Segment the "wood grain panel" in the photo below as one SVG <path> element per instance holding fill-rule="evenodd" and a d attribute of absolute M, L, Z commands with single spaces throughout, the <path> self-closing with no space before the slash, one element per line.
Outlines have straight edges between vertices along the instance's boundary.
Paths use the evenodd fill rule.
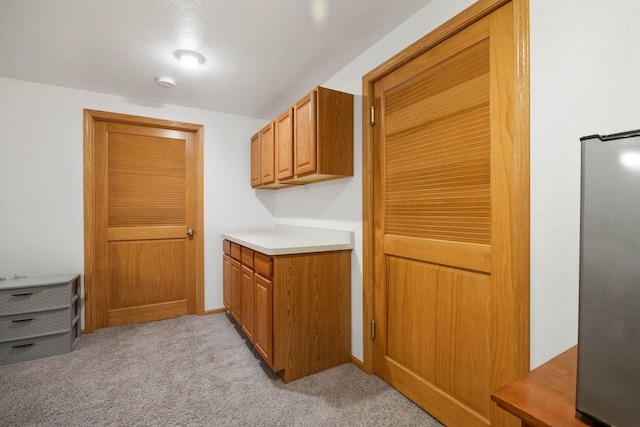
<path fill-rule="evenodd" d="M 388 257 L 388 303 L 387 356 L 431 382 L 464 404 L 486 417 L 489 411 L 488 400 L 484 397 L 489 393 L 488 382 L 488 354 L 487 289 L 489 281 L 486 275 L 460 271 L 393 257 Z"/>
<path fill-rule="evenodd" d="M 142 306 L 110 310 L 108 314 L 108 322 L 109 326 L 117 326 L 135 323 L 139 323 L 167 319 L 182 316 L 189 314 L 188 309 L 188 303 L 186 300 L 163 303 L 153 304 Z"/>
<path fill-rule="evenodd" d="M 294 116 L 295 172 L 295 176 L 313 173 L 317 170 L 317 147 L 316 112 L 317 94 L 315 89 L 295 104 L 294 109 Z"/>
<path fill-rule="evenodd" d="M 319 175 L 314 182 L 323 181 L 322 175 L 333 177 L 346 176 L 353 176 L 353 117 L 354 113 L 353 106 L 353 95 L 338 91 L 331 90 L 321 87 L 316 88 L 317 96 L 317 162 L 317 171 Z"/>
<path fill-rule="evenodd" d="M 590 425 L 576 418 L 577 348 L 574 346 L 523 376 L 511 382 L 492 393 L 492 399 L 501 407 L 525 421 L 528 426 L 542 427 L 546 426 L 563 427 L 586 427 Z"/>
<path fill-rule="evenodd" d="M 252 136 L 250 144 L 251 156 L 251 186 L 256 187 L 260 186 L 261 182 L 261 160 L 260 137 L 260 133 L 256 133 L 256 134 Z"/>
<path fill-rule="evenodd" d="M 255 276 L 255 323 L 254 338 L 255 347 L 269 366 L 276 371 L 281 369 L 284 365 L 284 361 L 281 362 L 281 366 L 275 365 L 273 357 L 273 282 L 257 274 Z"/>
<path fill-rule="evenodd" d="M 241 327 L 247 337 L 251 343 L 254 343 L 255 311 L 254 303 L 255 293 L 255 282 L 253 270 L 247 266 L 243 265 L 242 268 L 242 310 Z M 243 249 L 243 255 L 244 253 L 244 247 Z"/>
<path fill-rule="evenodd" d="M 427 262 L 434 264 L 446 265 L 481 272 L 490 272 L 491 264 L 491 247 L 487 245 L 476 244 L 427 239 L 410 238 L 391 235 L 384 235 L 384 252 L 387 254 L 409 259 Z"/>
<path fill-rule="evenodd" d="M 529 174 L 528 163 L 524 164 L 523 160 L 528 160 L 528 139 L 515 139 L 521 125 L 516 122 L 516 107 L 518 102 L 515 82 L 518 70 L 516 18 L 516 2 L 511 2 L 492 14 L 490 35 L 492 57 L 491 66 L 491 119 L 492 196 L 492 238 L 493 246 L 492 267 L 492 282 L 490 298 L 490 321 L 492 326 L 490 339 L 494 344 L 492 356 L 496 362 L 491 371 L 490 380 L 491 391 L 528 372 L 529 363 L 529 204 L 528 190 Z M 491 418 L 496 425 L 517 425 L 518 421 L 510 414 L 493 404 L 491 408 Z"/>
<path fill-rule="evenodd" d="M 275 146 L 274 131 L 274 127 L 273 122 L 263 128 L 260 132 L 260 180 L 262 185 L 274 183 L 275 179 L 275 161 L 274 150 Z"/>
<path fill-rule="evenodd" d="M 96 282 L 93 294 L 87 295 L 89 311 L 95 308 L 91 317 L 95 318 L 94 328 L 101 328 L 109 326 L 108 319 L 109 307 L 108 256 L 109 252 L 107 239 L 108 233 L 108 188 L 107 135 L 107 122 L 95 122 L 95 142 L 93 147 L 95 156 L 94 192 L 95 202 L 95 212 L 89 212 L 95 217 L 95 256 L 94 261 L 95 265 L 94 274 Z"/>
<path fill-rule="evenodd" d="M 285 383 L 344 363 L 350 363 L 351 357 L 350 274 L 350 251 L 340 251 L 281 256 L 274 258 L 274 330 L 278 330 L 277 340 L 274 344 L 274 361 L 279 364 L 284 363 L 286 367 L 283 378 Z"/>
<path fill-rule="evenodd" d="M 236 243 L 231 242 L 230 245 L 231 249 L 231 253 L 230 254 L 232 258 L 238 261 L 242 261 L 242 247 Z"/>
<path fill-rule="evenodd" d="M 293 109 L 289 108 L 274 121 L 275 129 L 276 164 L 276 176 L 277 180 L 285 180 L 294 177 L 294 146 Z"/>
<path fill-rule="evenodd" d="M 231 309 L 231 264 L 231 260 L 230 256 L 225 253 L 223 256 L 223 303 L 226 309 L 230 311 Z"/>
<path fill-rule="evenodd" d="M 128 134 L 112 131 L 108 133 L 108 223 L 110 227 L 156 225 L 186 225 L 186 164 L 184 139 L 180 140 L 139 135 L 133 138 Z"/>
<path fill-rule="evenodd" d="M 231 263 L 230 280 L 231 288 L 230 292 L 231 296 L 231 314 L 238 324 L 241 325 L 242 313 L 242 292 L 243 294 L 242 268 L 241 263 L 235 259 L 231 259 Z"/>
<path fill-rule="evenodd" d="M 251 249 L 243 246 L 242 248 L 241 246 L 241 260 L 243 265 L 249 267 L 247 268 L 253 269 L 254 267 L 254 251 Z"/>
<path fill-rule="evenodd" d="M 266 278 L 271 278 L 273 273 L 273 261 L 272 257 L 263 254 L 258 252 L 254 252 L 255 272 Z"/>
<path fill-rule="evenodd" d="M 109 288 L 108 298 L 110 311 L 116 309 L 170 302 L 187 299 L 185 262 L 186 250 L 184 240 L 152 240 L 154 241 L 114 242 L 109 243 Z"/>

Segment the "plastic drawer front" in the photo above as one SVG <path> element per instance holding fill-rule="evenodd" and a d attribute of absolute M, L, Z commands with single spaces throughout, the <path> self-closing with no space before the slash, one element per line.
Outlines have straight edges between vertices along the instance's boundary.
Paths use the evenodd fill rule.
<path fill-rule="evenodd" d="M 6 289 L 0 290 L 0 315 L 7 315 L 24 312 L 30 312 L 55 307 L 68 306 L 72 298 L 72 290 L 68 283 L 64 283 L 51 286 L 30 287 L 21 289 Z"/>
<path fill-rule="evenodd" d="M 29 339 L 24 339 L 2 343 L 0 343 L 0 365 L 24 361 L 68 353 L 75 345 L 79 336 L 79 326 L 77 322 L 72 329 L 63 333 L 38 337 Z"/>
<path fill-rule="evenodd" d="M 79 313 L 77 300 L 71 306 L 55 310 L 18 314 L 7 316 L 0 316 L 0 342 L 41 335 L 49 333 L 68 330 L 74 319 Z"/>

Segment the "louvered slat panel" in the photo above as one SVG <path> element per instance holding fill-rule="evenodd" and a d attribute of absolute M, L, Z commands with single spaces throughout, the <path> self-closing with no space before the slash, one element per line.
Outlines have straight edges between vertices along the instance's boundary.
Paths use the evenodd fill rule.
<path fill-rule="evenodd" d="M 108 227 L 122 227 L 168 225 L 186 225 L 186 170 L 184 141 L 150 136 L 136 136 L 135 142 L 126 134 L 111 132 L 108 137 L 108 196 L 109 200 Z"/>
<path fill-rule="evenodd" d="M 489 59 L 487 42 L 482 42 L 415 78 L 386 92 L 385 101 L 386 124 L 385 167 L 386 174 L 385 187 L 385 232 L 392 235 L 484 244 L 491 244 L 490 171 L 490 142 L 488 84 Z M 460 68 L 460 63 L 471 64 Z"/>

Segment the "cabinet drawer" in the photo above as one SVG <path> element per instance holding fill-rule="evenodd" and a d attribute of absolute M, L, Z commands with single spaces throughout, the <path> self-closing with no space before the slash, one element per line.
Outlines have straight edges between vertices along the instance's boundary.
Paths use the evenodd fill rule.
<path fill-rule="evenodd" d="M 230 256 L 231 254 L 231 242 L 227 240 L 223 240 L 223 253 Z"/>
<path fill-rule="evenodd" d="M 254 257 L 254 265 L 256 273 L 261 275 L 266 278 L 272 278 L 273 266 L 272 258 L 259 252 L 255 252 Z"/>
<path fill-rule="evenodd" d="M 63 333 L 30 339 L 26 339 L 0 343 L 0 365 L 30 360 L 34 359 L 62 354 L 69 352 L 75 344 L 78 332 L 78 324 L 76 323 L 73 328 Z"/>
<path fill-rule="evenodd" d="M 67 308 L 57 310 L 28 313 L 0 317 L 0 342 L 19 339 L 68 330 L 74 318 L 79 314 L 77 296 L 72 305 Z"/>
<path fill-rule="evenodd" d="M 235 243 L 230 242 L 231 248 L 231 257 L 239 261 L 241 261 L 241 246 Z"/>
<path fill-rule="evenodd" d="M 254 251 L 251 249 L 244 247 L 242 247 L 242 264 L 252 269 L 254 268 Z"/>
<path fill-rule="evenodd" d="M 20 289 L 8 289 L 0 290 L 0 315 L 8 315 L 26 312 L 30 312 L 50 308 L 68 306 L 72 298 L 72 292 L 77 292 L 67 283 L 50 286 L 27 287 Z"/>

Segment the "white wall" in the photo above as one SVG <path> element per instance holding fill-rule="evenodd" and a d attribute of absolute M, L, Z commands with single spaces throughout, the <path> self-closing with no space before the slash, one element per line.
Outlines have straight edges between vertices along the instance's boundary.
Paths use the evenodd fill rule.
<path fill-rule="evenodd" d="M 222 308 L 221 231 L 271 228 L 273 223 L 269 210 L 255 198 L 249 184 L 249 139 L 254 129 L 262 127 L 266 121 L 174 106 L 155 104 L 108 95 L 0 78 L 0 276 L 53 274 L 84 271 L 83 196 L 83 112 L 85 108 L 202 124 L 204 128 L 205 309 Z"/>
<path fill-rule="evenodd" d="M 599 0 L 532 0 L 530 4 L 531 38 L 531 294 L 532 301 L 531 326 L 532 366 L 537 366 L 575 343 L 577 338 L 579 234 L 580 187 L 580 137 L 596 133 L 606 134 L 640 128 L 640 114 L 637 106 L 640 99 L 640 33 L 637 28 L 640 17 L 640 3 L 635 0 L 620 0 L 613 3 Z"/>

